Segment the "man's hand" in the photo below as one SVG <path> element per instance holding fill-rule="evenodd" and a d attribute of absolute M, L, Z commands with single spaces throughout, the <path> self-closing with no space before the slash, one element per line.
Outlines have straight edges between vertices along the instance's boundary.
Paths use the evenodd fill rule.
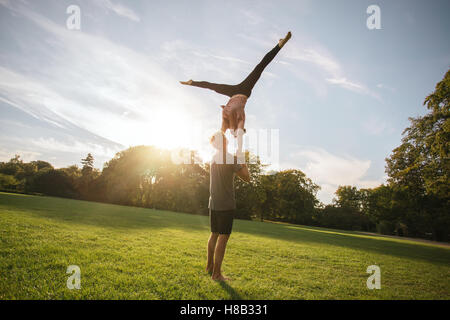
<path fill-rule="evenodd" d="M 250 176 L 247 165 L 245 163 L 242 168 L 236 173 L 238 177 L 244 181 L 249 183 L 250 181 Z"/>

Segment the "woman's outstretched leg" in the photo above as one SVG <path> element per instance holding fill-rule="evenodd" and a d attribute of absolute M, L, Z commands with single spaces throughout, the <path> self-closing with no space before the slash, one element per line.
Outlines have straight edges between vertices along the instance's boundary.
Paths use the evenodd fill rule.
<path fill-rule="evenodd" d="M 181 84 L 194 86 L 202 88 L 206 88 L 227 96 L 230 97 L 237 94 L 242 94 L 248 97 L 250 97 L 252 89 L 260 77 L 265 67 L 269 64 L 284 45 L 291 37 L 291 32 L 288 32 L 285 38 L 279 40 L 279 43 L 268 53 L 264 57 L 261 61 L 247 77 L 244 81 L 237 85 L 232 85 L 211 83 L 206 81 L 195 81 L 191 80 L 185 81 L 180 81 Z"/>
<path fill-rule="evenodd" d="M 269 52 L 265 55 L 261 61 L 247 77 L 247 78 L 238 85 L 240 93 L 241 93 L 249 97 L 254 86 L 259 79 L 263 71 L 267 66 L 274 58 L 284 45 L 291 37 L 291 32 L 288 32 L 285 38 L 281 39 L 277 45 Z"/>
<path fill-rule="evenodd" d="M 230 97 L 237 93 L 237 86 L 235 85 L 220 84 L 212 83 L 205 81 L 197 81 L 189 80 L 187 81 L 180 81 L 181 84 L 195 86 L 197 87 L 209 89 L 214 91 L 220 94 L 222 94 Z"/>

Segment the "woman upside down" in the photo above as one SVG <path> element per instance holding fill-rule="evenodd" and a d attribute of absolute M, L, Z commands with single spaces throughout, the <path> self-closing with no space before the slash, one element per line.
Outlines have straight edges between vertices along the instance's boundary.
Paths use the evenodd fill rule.
<path fill-rule="evenodd" d="M 225 106 L 222 105 L 222 132 L 225 132 L 228 128 L 234 136 L 238 138 L 238 146 L 237 153 L 242 154 L 242 137 L 245 131 L 245 112 L 244 110 L 246 102 L 251 95 L 252 90 L 256 83 L 259 79 L 263 71 L 272 60 L 291 37 L 291 32 L 288 32 L 285 38 L 279 40 L 276 46 L 264 56 L 260 62 L 246 78 L 240 83 L 236 85 L 220 84 L 212 83 L 205 81 L 195 81 L 191 80 L 185 81 L 180 81 L 181 84 L 199 87 L 213 90 L 218 93 L 231 97 Z"/>

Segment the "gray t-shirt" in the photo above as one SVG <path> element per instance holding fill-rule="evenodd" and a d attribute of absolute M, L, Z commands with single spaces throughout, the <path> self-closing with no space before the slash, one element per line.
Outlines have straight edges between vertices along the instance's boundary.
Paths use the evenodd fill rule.
<path fill-rule="evenodd" d="M 230 161 L 228 161 L 230 155 L 227 154 L 227 164 L 221 164 L 211 160 L 210 173 L 210 188 L 209 209 L 216 211 L 236 210 L 236 205 L 234 185 L 234 179 L 235 173 L 239 171 L 244 166 L 241 164 L 234 164 Z"/>

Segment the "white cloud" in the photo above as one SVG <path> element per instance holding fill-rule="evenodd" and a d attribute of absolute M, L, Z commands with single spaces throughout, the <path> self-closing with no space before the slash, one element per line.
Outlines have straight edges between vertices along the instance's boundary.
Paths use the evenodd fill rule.
<path fill-rule="evenodd" d="M 210 55 L 213 57 L 217 59 L 225 60 L 226 61 L 237 62 L 246 64 L 250 64 L 250 63 L 241 59 L 233 57 L 222 56 L 214 55 Z"/>
<path fill-rule="evenodd" d="M 241 9 L 240 12 L 246 20 L 248 24 L 252 25 L 256 25 L 259 24 L 265 20 L 260 16 L 253 11 L 248 10 L 244 9 Z"/>
<path fill-rule="evenodd" d="M 112 2 L 111 0 L 95 0 L 95 3 L 112 11 L 118 15 L 129 19 L 133 21 L 138 22 L 140 21 L 140 17 L 132 10 L 130 8 L 126 7 L 121 4 Z"/>
<path fill-rule="evenodd" d="M 263 37 L 258 37 L 247 35 L 249 34 L 242 33 L 238 33 L 237 36 L 247 41 L 253 42 L 255 44 L 262 47 L 269 48 L 274 46 L 274 42 L 272 40 L 268 40 L 267 37 L 261 38 Z"/>
<path fill-rule="evenodd" d="M 51 151 L 66 152 L 70 153 L 83 154 L 92 153 L 99 156 L 112 158 L 118 150 L 104 146 L 89 142 L 85 142 L 85 143 L 75 140 L 68 142 L 62 142 L 57 140 L 53 138 L 44 138 L 39 138 L 29 140 L 31 144 L 40 150 Z"/>
<path fill-rule="evenodd" d="M 340 85 L 349 89 L 359 91 L 364 90 L 364 86 L 360 85 L 362 84 L 354 83 L 349 81 L 345 78 L 333 79 L 334 78 L 329 78 L 325 80 L 331 83 Z"/>
<path fill-rule="evenodd" d="M 365 85 L 358 83 L 350 81 L 344 77 L 340 78 L 327 78 L 326 81 L 332 84 L 334 84 L 346 89 L 363 94 L 373 95 L 370 91 Z"/>
<path fill-rule="evenodd" d="M 396 92 L 396 89 L 386 85 L 382 83 L 380 83 L 375 86 L 380 89 L 384 89 L 389 91 L 392 92 Z"/>
<path fill-rule="evenodd" d="M 282 168 L 298 167 L 310 178 L 316 183 L 320 185 L 321 189 L 318 194 L 319 199 L 325 203 L 330 203 L 337 188 L 341 185 L 349 185 L 356 186 L 360 188 L 370 188 L 375 187 L 382 183 L 381 179 L 379 180 L 372 180 L 364 179 L 371 165 L 371 160 L 363 160 L 350 156 L 341 156 L 333 154 L 323 149 L 317 148 L 305 148 L 296 151 L 290 154 L 287 161 L 282 164 Z"/>
<path fill-rule="evenodd" d="M 288 44 L 283 52 L 284 58 L 293 61 L 301 61 L 313 67 L 309 69 L 303 67 L 297 68 L 288 67 L 297 77 L 308 82 L 315 87 L 317 93 L 321 95 L 325 94 L 324 82 L 334 85 L 340 86 L 341 88 L 362 94 L 371 96 L 375 98 L 380 99 L 378 95 L 370 90 L 367 86 L 360 82 L 353 80 L 349 80 L 345 75 L 346 73 L 343 67 L 333 55 L 328 50 L 321 46 L 316 44 L 297 45 L 298 42 L 291 41 L 293 42 Z"/>
<path fill-rule="evenodd" d="M 287 53 L 286 57 L 294 60 L 298 60 L 307 62 L 312 63 L 316 65 L 321 69 L 325 71 L 330 74 L 337 74 L 341 71 L 341 67 L 337 61 L 330 55 L 317 48 L 301 48 L 295 47 Z"/>
<path fill-rule="evenodd" d="M 282 60 L 275 60 L 275 62 L 283 65 L 291 66 L 293 64 Z"/>
<path fill-rule="evenodd" d="M 20 155 L 20 157 L 23 161 L 28 162 L 36 160 L 41 154 L 41 153 L 33 151 L 18 149 L 11 151 L 13 150 L 8 150 L 0 148 L 0 161 L 5 162 L 9 161 L 10 159 L 14 158 L 15 155 Z"/>
<path fill-rule="evenodd" d="M 67 100 L 38 82 L 5 68 L 0 67 L 0 97 L 0 101 L 17 108 L 29 114 L 37 119 L 45 121 L 63 129 L 64 125 L 61 121 L 65 116 L 59 117 L 57 108 L 50 110 L 46 102 L 54 102 L 56 106 L 74 107 L 73 103 Z"/>
<path fill-rule="evenodd" d="M 9 0 L 0 0 L 0 5 L 2 5 L 9 8 L 11 7 L 10 2 Z"/>
<path fill-rule="evenodd" d="M 345 184 L 357 184 L 367 171 L 371 163 L 369 159 L 365 161 L 350 157 L 341 157 L 331 154 L 324 150 L 307 150 L 298 152 L 298 156 L 304 158 L 309 159 L 305 169 L 312 177 L 321 182 L 327 182 L 334 185 Z"/>
<path fill-rule="evenodd" d="M 175 66 L 180 69 L 182 74 L 186 74 L 188 78 L 192 78 L 195 80 L 208 80 L 208 77 L 213 77 L 210 81 L 217 82 L 222 82 L 237 83 L 244 64 L 246 69 L 250 70 L 253 66 L 248 62 L 242 59 L 231 56 L 225 51 L 221 51 L 201 46 L 179 39 L 165 41 L 161 47 L 162 51 L 160 55 L 163 62 Z"/>
<path fill-rule="evenodd" d="M 386 133 L 391 134 L 394 132 L 394 129 L 387 121 L 376 116 L 370 116 L 369 118 L 362 123 L 362 127 L 370 134 L 375 135 L 381 135 Z"/>
<path fill-rule="evenodd" d="M 48 33 L 47 42 L 43 43 L 33 39 L 28 39 L 36 48 L 48 52 L 46 63 L 53 67 L 43 69 L 38 65 L 30 65 L 27 74 L 8 68 L 0 67 L 0 97 L 3 101 L 32 115 L 37 118 L 61 127 L 75 125 L 97 135 L 124 145 L 151 144 L 169 148 L 185 143 L 186 133 L 199 124 L 212 109 L 189 92 L 153 58 L 112 42 L 102 37 L 88 34 L 81 31 L 73 32 L 24 7 L 16 7 L 14 12 L 26 17 Z M 204 129 L 215 126 L 214 122 L 204 122 Z M 58 50 L 58 54 L 50 53 L 52 49 Z"/>

